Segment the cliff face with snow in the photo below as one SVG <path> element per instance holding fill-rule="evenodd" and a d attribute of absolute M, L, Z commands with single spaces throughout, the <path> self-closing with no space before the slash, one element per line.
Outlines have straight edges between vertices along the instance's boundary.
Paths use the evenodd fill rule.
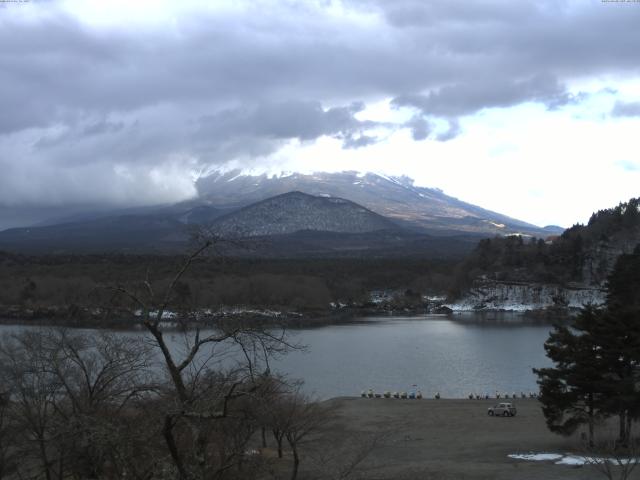
<path fill-rule="evenodd" d="M 516 311 L 539 310 L 550 308 L 580 308 L 587 304 L 601 305 L 605 302 L 606 292 L 603 288 L 596 286 L 588 287 L 576 285 L 568 286 L 541 284 L 489 281 L 483 280 L 477 282 L 463 297 L 447 306 L 455 311 L 488 310 L 501 310 Z"/>
<path fill-rule="evenodd" d="M 539 310 L 551 308 L 580 308 L 587 304 L 602 305 L 606 298 L 606 281 L 620 255 L 631 253 L 640 240 L 640 233 L 634 230 L 623 235 L 619 234 L 602 240 L 584 252 L 581 261 L 581 281 L 564 284 L 557 284 L 538 282 L 498 281 L 489 279 L 485 276 L 478 278 L 463 296 L 448 305 L 453 311 L 486 310 L 503 310 L 516 311 Z"/>
<path fill-rule="evenodd" d="M 450 305 L 455 310 L 493 309 L 516 310 L 544 309 L 552 307 L 579 308 L 586 304 L 603 304 L 606 297 L 606 282 L 621 255 L 632 253 L 640 243 L 640 198 L 630 200 L 610 209 L 602 210 L 593 214 L 587 225 L 575 225 L 551 241 L 528 241 L 520 237 L 506 237 L 483 240 L 461 266 L 457 291 L 463 292 Z"/>

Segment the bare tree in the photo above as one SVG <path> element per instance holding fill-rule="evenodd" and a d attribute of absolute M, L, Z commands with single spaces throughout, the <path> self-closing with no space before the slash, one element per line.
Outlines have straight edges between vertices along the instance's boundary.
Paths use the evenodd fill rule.
<path fill-rule="evenodd" d="M 61 390 L 60 380 L 49 371 L 46 360 L 40 353 L 43 342 L 41 335 L 31 332 L 18 336 L 14 336 L 4 340 L 0 346 L 0 361 L 3 379 L 9 391 L 10 410 L 20 434 L 13 442 L 19 447 L 20 456 L 24 459 L 20 466 L 19 473 L 23 476 L 33 476 L 34 471 L 42 471 L 42 476 L 48 480 L 60 477 L 63 453 L 57 444 L 58 430 L 55 421 L 55 405 Z"/>
<path fill-rule="evenodd" d="M 0 385 L 2 385 L 0 392 L 0 479 L 4 478 L 15 471 L 16 463 L 15 446 L 13 442 L 13 438 L 16 433 L 10 413 L 10 392 L 7 388 L 7 385 L 3 377 L 2 372 L 0 372 Z"/>
<path fill-rule="evenodd" d="M 130 307 L 137 310 L 143 326 L 148 331 L 161 355 L 169 381 L 162 393 L 164 414 L 162 435 L 179 479 L 208 478 L 221 478 L 231 470 L 240 468 L 245 448 L 252 436 L 257 422 L 235 407 L 243 397 L 257 397 L 264 392 L 264 373 L 269 373 L 269 358 L 295 347 L 286 341 L 286 331 L 238 320 L 219 322 L 203 331 L 193 311 L 177 317 L 169 313 L 170 306 L 176 299 L 176 288 L 191 265 L 208 250 L 216 246 L 219 240 L 209 238 L 186 259 L 162 293 L 155 292 L 148 277 L 135 289 L 121 285 L 113 289 L 114 293 L 128 300 Z M 166 336 L 166 319 L 170 315 L 182 334 L 182 349 L 173 348 Z M 230 349 L 236 360 L 232 367 L 222 368 L 219 362 Z M 228 442 L 224 432 L 232 424 L 234 442 Z M 233 445 L 233 451 L 229 451 L 229 445 Z"/>
<path fill-rule="evenodd" d="M 0 341 L 0 375 L 3 390 L 0 395 L 0 475 L 12 466 L 9 458 L 22 458 L 15 475 L 21 478 L 56 480 L 132 478 L 143 480 L 178 478 L 182 480 L 257 478 L 263 464 L 252 445 L 267 425 L 265 414 L 269 405 L 276 405 L 288 389 L 285 382 L 271 374 L 270 360 L 297 346 L 288 342 L 285 329 L 240 319 L 227 320 L 204 326 L 197 311 L 184 306 L 178 316 L 169 310 L 177 302 L 185 306 L 186 289 L 180 287 L 183 276 L 192 263 L 210 247 L 209 242 L 188 257 L 160 295 L 156 293 L 148 274 L 140 284 L 114 287 L 109 290 L 120 305 L 136 313 L 149 336 L 101 333 L 87 335 L 67 330 L 39 330 L 11 336 Z M 315 407 L 298 395 L 287 395 L 281 411 L 286 427 L 283 434 L 294 452 L 296 473 L 299 463 L 298 445 L 312 429 Z"/>
<path fill-rule="evenodd" d="M 55 405 L 60 424 L 59 430 L 60 444 L 64 446 L 66 454 L 65 462 L 68 468 L 77 475 L 93 478 L 102 476 L 106 463 L 117 470 L 118 464 L 112 456 L 114 445 L 122 440 L 124 422 L 121 413 L 131 413 L 126 409 L 133 400 L 145 398 L 155 390 L 150 368 L 151 356 L 150 348 L 138 338 L 109 333 L 99 333 L 91 337 L 62 330 L 48 332 L 45 336 L 41 351 L 47 369 L 60 380 L 61 391 Z"/>
<path fill-rule="evenodd" d="M 292 480 L 297 479 L 301 457 L 300 448 L 302 443 L 311 434 L 317 432 L 322 424 L 328 420 L 329 410 L 318 403 L 311 401 L 296 388 L 294 391 L 281 396 L 271 405 L 272 412 L 269 418 L 271 429 L 278 444 L 278 456 L 282 459 L 282 439 L 285 438 L 292 452 L 293 464 L 291 475 Z"/>
<path fill-rule="evenodd" d="M 607 439 L 596 443 L 592 446 L 586 445 L 583 448 L 585 463 L 590 466 L 609 480 L 626 480 L 630 479 L 633 472 L 640 463 L 640 442 L 636 439 L 630 439 L 626 446 L 621 446 L 619 442 L 611 439 Z"/>
<path fill-rule="evenodd" d="M 117 335 L 101 334 L 91 337 L 61 330 L 29 331 L 5 339 L 0 347 L 1 372 L 4 386 L 7 390 L 4 414 L 9 422 L 19 434 L 11 439 L 10 451 L 18 452 L 24 460 L 20 462 L 20 476 L 43 477 L 48 479 L 77 478 L 107 478 L 109 473 L 118 472 L 121 457 L 117 446 L 126 442 L 131 447 L 135 442 L 122 434 L 134 416 L 128 404 L 153 389 L 145 380 L 148 373 L 148 349 L 138 341 Z"/>

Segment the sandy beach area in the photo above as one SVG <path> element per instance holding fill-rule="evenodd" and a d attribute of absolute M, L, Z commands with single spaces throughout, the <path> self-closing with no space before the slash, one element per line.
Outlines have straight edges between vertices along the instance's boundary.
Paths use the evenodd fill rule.
<path fill-rule="evenodd" d="M 488 417 L 486 408 L 498 402 L 494 400 L 430 399 L 412 400 L 352 398 L 343 397 L 327 401 L 335 410 L 335 419 L 324 428 L 337 441 L 345 436 L 355 439 L 381 435 L 380 443 L 360 466 L 360 478 L 375 479 L 475 479 L 512 480 L 596 479 L 605 477 L 592 466 L 582 466 L 557 464 L 553 461 L 527 461 L 510 458 L 509 454 L 554 453 L 564 455 L 581 454 L 578 437 L 566 438 L 550 433 L 546 427 L 539 402 L 534 399 L 513 400 L 519 412 L 514 418 Z"/>

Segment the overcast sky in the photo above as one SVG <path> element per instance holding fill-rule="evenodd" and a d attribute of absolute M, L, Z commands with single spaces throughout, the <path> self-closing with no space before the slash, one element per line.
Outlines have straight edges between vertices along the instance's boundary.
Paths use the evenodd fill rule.
<path fill-rule="evenodd" d="M 138 206 L 178 201 L 196 196 L 195 180 L 212 169 L 238 167 L 253 170 L 336 171 L 350 169 L 409 175 L 420 185 L 437 188 L 466 201 L 539 225 L 584 223 L 595 209 L 610 207 L 640 193 L 640 2 L 585 0 L 465 0 L 375 0 L 89 1 L 23 1 L 0 2 L 0 229 L 83 208 Z"/>

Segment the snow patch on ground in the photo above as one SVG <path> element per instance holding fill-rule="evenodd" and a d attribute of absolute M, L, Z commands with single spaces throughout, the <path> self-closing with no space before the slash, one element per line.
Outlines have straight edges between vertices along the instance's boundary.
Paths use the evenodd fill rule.
<path fill-rule="evenodd" d="M 600 464 L 605 462 L 609 462 L 614 465 L 625 465 L 631 463 L 640 463 L 640 458 L 619 459 L 602 457 L 594 457 L 566 454 L 566 455 L 555 453 L 531 453 L 527 454 L 509 454 L 508 457 L 516 460 L 533 461 L 553 461 L 556 465 L 581 466 L 588 464 Z"/>
<path fill-rule="evenodd" d="M 496 310 L 502 311 L 523 312 L 546 308 L 548 305 L 518 303 L 514 302 L 487 302 L 480 305 L 477 303 L 470 301 L 462 301 L 455 303 L 445 304 L 442 306 L 449 308 L 455 312 L 465 312 L 483 310 L 493 311 Z"/>
<path fill-rule="evenodd" d="M 592 458 L 579 456 L 567 455 L 555 463 L 559 465 L 582 466 L 588 463 L 601 463 L 605 459 Z"/>
<path fill-rule="evenodd" d="M 161 317 L 164 320 L 169 319 L 173 319 L 178 317 L 178 313 L 168 310 L 164 310 Z M 144 312 L 143 312 L 142 308 L 134 311 L 134 315 L 138 317 L 142 316 Z M 157 317 L 159 311 L 153 310 L 149 312 L 149 316 L 152 317 Z"/>
<path fill-rule="evenodd" d="M 422 297 L 424 301 L 438 302 L 442 303 L 446 300 L 446 296 L 438 295 L 423 295 Z"/>
<path fill-rule="evenodd" d="M 238 306 L 233 306 L 227 307 L 223 306 L 216 311 L 208 309 L 203 312 L 207 315 L 218 316 L 252 315 L 275 318 L 282 317 L 284 312 L 266 309 L 256 309 L 248 307 Z M 295 312 L 288 312 L 292 315 L 300 315 Z"/>
<path fill-rule="evenodd" d="M 302 316 L 302 314 L 295 312 L 285 312 L 267 309 L 256 309 L 251 307 L 239 306 L 223 306 L 217 309 L 200 309 L 194 312 L 197 317 L 218 317 L 250 315 L 274 318 L 286 316 Z M 164 310 L 162 316 L 162 320 L 167 320 L 178 319 L 180 316 L 178 312 L 174 312 L 169 310 Z M 134 315 L 138 317 L 142 316 L 144 312 L 140 309 L 134 311 Z M 150 310 L 149 316 L 155 318 L 159 312 Z"/>
<path fill-rule="evenodd" d="M 509 458 L 521 460 L 532 461 L 554 461 L 562 459 L 563 455 L 551 453 L 543 453 L 535 454 L 532 453 L 528 454 L 512 454 L 508 455 Z"/>

